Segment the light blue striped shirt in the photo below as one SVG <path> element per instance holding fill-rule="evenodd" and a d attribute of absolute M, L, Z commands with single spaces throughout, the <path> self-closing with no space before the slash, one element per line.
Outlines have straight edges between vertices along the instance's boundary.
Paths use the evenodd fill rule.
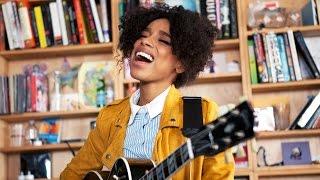
<path fill-rule="evenodd" d="M 169 87 L 149 103 L 143 106 L 137 105 L 140 97 L 140 90 L 138 90 L 132 95 L 130 99 L 130 103 L 131 113 L 126 134 L 124 145 L 124 156 L 128 158 L 145 158 L 149 159 L 152 157 L 152 153 L 154 144 L 155 137 L 158 131 L 160 122 L 161 115 L 164 105 L 166 97 L 168 94 L 170 87 Z"/>

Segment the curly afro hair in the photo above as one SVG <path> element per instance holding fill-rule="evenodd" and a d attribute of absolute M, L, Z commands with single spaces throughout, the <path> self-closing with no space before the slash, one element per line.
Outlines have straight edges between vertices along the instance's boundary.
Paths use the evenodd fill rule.
<path fill-rule="evenodd" d="M 121 59 L 119 63 L 123 63 L 124 59 L 130 57 L 134 44 L 139 38 L 143 30 L 154 20 L 162 18 L 168 19 L 170 26 L 171 41 L 173 54 L 180 60 L 185 70 L 184 72 L 178 75 L 173 83 L 178 88 L 190 82 L 196 78 L 198 74 L 204 67 L 208 59 L 212 59 L 212 52 L 214 41 L 216 34 L 216 30 L 207 18 L 189 10 L 184 9 L 182 6 L 178 6 L 170 7 L 165 4 L 160 4 L 148 9 L 140 7 L 128 12 L 121 18 L 119 27 L 120 31 L 120 38 L 118 48 L 123 54 L 123 59 Z"/>

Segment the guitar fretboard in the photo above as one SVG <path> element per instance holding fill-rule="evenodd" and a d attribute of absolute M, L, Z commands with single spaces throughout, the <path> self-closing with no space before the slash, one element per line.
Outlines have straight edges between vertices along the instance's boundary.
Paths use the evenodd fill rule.
<path fill-rule="evenodd" d="M 181 167 L 185 164 L 191 159 L 189 155 L 187 143 L 184 144 L 170 155 L 156 167 L 152 169 L 145 175 L 140 178 L 140 180 L 155 180 L 155 179 L 159 180 L 163 180 L 169 177 L 173 174 Z"/>

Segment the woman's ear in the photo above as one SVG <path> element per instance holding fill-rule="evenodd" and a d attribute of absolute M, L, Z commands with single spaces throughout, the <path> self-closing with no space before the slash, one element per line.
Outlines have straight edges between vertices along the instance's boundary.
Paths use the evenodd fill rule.
<path fill-rule="evenodd" d="M 184 72 L 185 71 L 184 67 L 180 61 L 178 61 L 176 67 L 176 72 L 179 74 Z"/>

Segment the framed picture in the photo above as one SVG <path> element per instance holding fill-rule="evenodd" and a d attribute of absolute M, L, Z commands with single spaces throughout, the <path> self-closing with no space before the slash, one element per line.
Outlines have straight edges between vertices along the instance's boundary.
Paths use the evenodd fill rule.
<path fill-rule="evenodd" d="M 285 142 L 281 143 L 283 160 L 284 165 L 293 165 L 306 164 L 310 164 L 311 162 L 311 156 L 310 152 L 309 143 L 308 141 L 304 141 L 302 142 Z"/>

